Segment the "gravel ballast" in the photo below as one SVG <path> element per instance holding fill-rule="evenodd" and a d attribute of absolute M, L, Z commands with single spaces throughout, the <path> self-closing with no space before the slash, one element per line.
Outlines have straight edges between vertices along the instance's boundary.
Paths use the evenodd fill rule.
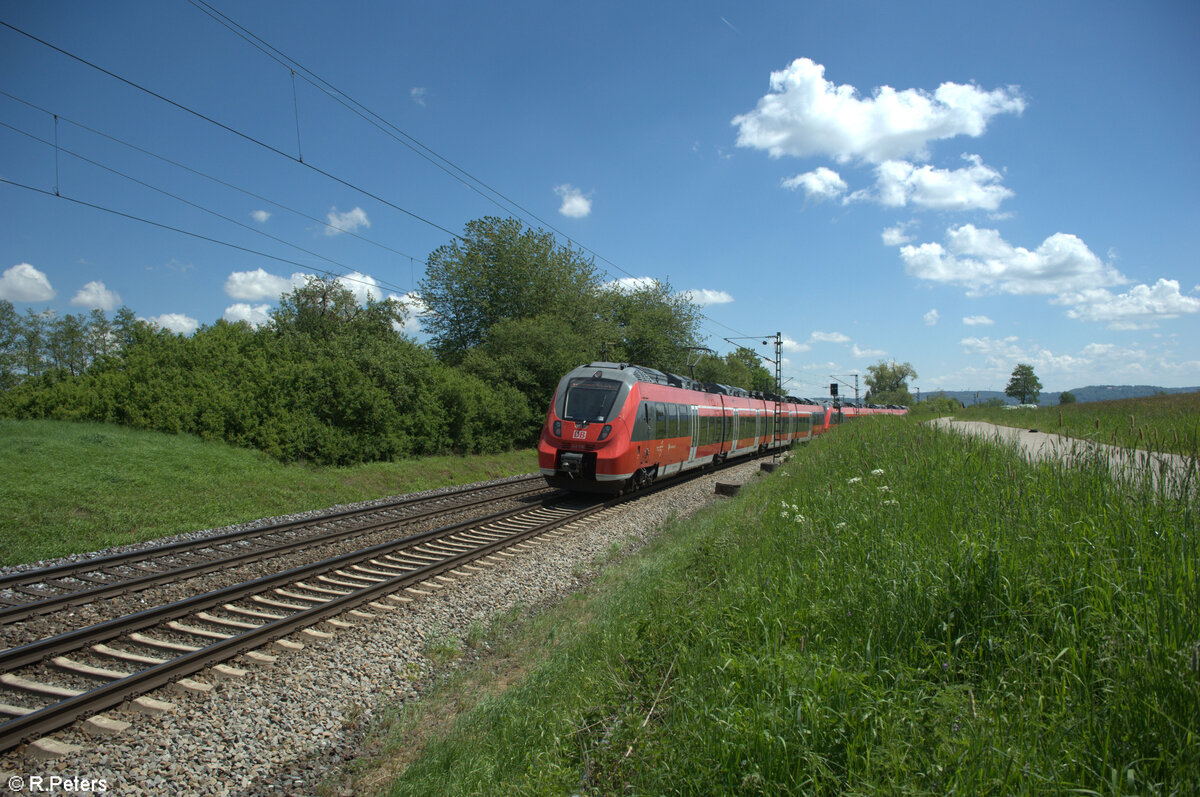
<path fill-rule="evenodd" d="M 373 619 L 359 619 L 355 628 L 336 630 L 330 639 L 312 640 L 297 634 L 289 638 L 305 643 L 303 651 L 280 653 L 274 665 L 254 665 L 241 659 L 230 662 L 247 670 L 245 677 L 219 681 L 206 672 L 196 677 L 215 686 L 207 695 L 189 695 L 160 690 L 151 696 L 174 703 L 174 709 L 158 715 L 131 714 L 121 710 L 107 715 L 133 722 L 128 730 L 113 737 L 89 737 L 76 726 L 56 733 L 53 738 L 81 746 L 82 750 L 44 763 L 15 750 L 0 756 L 0 774 L 11 791 L 15 776 L 28 786 L 30 776 L 77 778 L 94 783 L 102 779 L 110 794 L 270 795 L 315 793 L 319 785 L 359 754 L 362 735 L 379 709 L 417 698 L 435 666 L 422 654 L 431 640 L 465 639 L 473 628 L 515 607 L 543 606 L 577 591 L 588 565 L 610 553 L 614 542 L 627 551 L 641 547 L 669 517 L 682 517 L 715 500 L 716 481 L 742 483 L 760 470 L 757 460 L 692 480 L 673 489 L 608 511 L 526 552 L 391 612 L 373 610 Z"/>

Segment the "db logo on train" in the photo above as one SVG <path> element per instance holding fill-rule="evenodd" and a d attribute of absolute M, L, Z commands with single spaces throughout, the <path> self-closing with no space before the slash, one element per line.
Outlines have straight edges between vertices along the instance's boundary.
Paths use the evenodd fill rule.
<path fill-rule="evenodd" d="M 573 439 L 586 439 L 586 429 L 577 429 L 573 431 Z"/>

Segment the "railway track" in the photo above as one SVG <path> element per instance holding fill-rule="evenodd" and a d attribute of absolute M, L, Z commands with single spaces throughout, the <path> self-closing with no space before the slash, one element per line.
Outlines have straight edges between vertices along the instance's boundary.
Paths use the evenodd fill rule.
<path fill-rule="evenodd" d="M 325 544 L 399 527 L 452 511 L 466 510 L 502 499 L 517 499 L 548 491 L 540 475 L 498 484 L 468 487 L 432 496 L 403 499 L 367 508 L 352 509 L 211 536 L 0 576 L 0 624 L 17 623 L 67 606 L 80 605 L 160 585 Z"/>
<path fill-rule="evenodd" d="M 0 652 L 0 718 L 0 752 L 33 740 L 42 754 L 57 754 L 54 741 L 39 738 L 80 719 L 89 719 L 93 734 L 123 730 L 123 722 L 94 715 L 129 701 L 145 711 L 164 710 L 168 705 L 142 696 L 171 682 L 196 692 L 210 687 L 188 677 L 245 653 L 247 662 L 273 660 L 262 648 L 273 642 L 287 650 L 301 650 L 303 643 L 285 639 L 296 632 L 319 639 L 329 635 L 313 627 L 323 622 L 334 626 L 370 621 L 374 613 L 391 611 L 513 553 L 505 549 L 532 545 L 531 540 L 628 498 L 598 503 L 563 497 L 533 508 L 512 509 L 407 537 L 121 617 Z M 228 667 L 212 671 L 214 677 L 237 676 L 240 670 Z"/>
<path fill-rule="evenodd" d="M 562 533 L 559 529 L 603 510 L 671 487 L 673 480 L 644 491 L 599 502 L 559 493 L 537 505 L 513 508 L 396 539 L 121 616 L 0 651 L 0 753 L 28 742 L 33 755 L 52 756 L 72 751 L 45 735 L 82 720 L 88 734 L 119 732 L 129 723 L 102 714 L 117 705 L 145 711 L 165 711 L 170 705 L 147 694 L 168 685 L 196 692 L 211 690 L 211 684 L 191 678 L 204 671 L 206 679 L 243 676 L 242 666 L 271 662 L 282 651 L 302 651 L 306 639 L 327 639 L 339 627 L 370 622 L 379 613 L 394 611 L 419 598 L 537 545 L 541 535 Z M 156 577 L 190 577 L 187 563 L 182 567 L 163 567 Z M 512 497 L 511 493 L 480 500 L 502 502 Z M 155 561 L 172 546 L 165 546 L 146 561 Z M 265 556 L 261 551 L 241 551 L 236 555 Z M 222 664 L 240 656 L 239 668 Z M 434 511 L 460 511 L 462 504 Z M 545 491 L 541 486 L 524 492 Z"/>

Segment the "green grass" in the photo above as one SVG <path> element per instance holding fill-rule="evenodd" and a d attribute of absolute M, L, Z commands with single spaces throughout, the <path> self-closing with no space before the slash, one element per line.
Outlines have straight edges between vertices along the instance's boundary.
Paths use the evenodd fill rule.
<path fill-rule="evenodd" d="M 258 453 L 192 437 L 138 431 L 111 425 L 66 422 L 0 420 L 0 564 L 13 564 L 93 550 L 264 517 L 533 471 L 537 460 L 530 450 L 493 456 L 445 457 L 337 468 L 284 465 Z"/>
<path fill-rule="evenodd" d="M 803 449 L 780 473 L 744 489 L 739 497 L 667 530 L 646 552 L 607 572 L 599 589 L 525 629 L 527 660 L 509 668 L 526 674 L 507 691 L 473 685 L 469 709 L 445 732 L 422 735 L 420 718 L 401 723 L 383 749 L 403 750 L 416 734 L 424 752 L 394 779 L 385 756 L 376 770 L 363 761 L 353 767 L 360 784 L 387 783 L 388 794 L 826 794 L 1195 793 L 1200 787 L 1200 583 L 1197 508 L 1116 487 L 1102 471 L 1028 464 L 1013 452 L 900 419 L 847 425 Z"/>
<path fill-rule="evenodd" d="M 1200 455 L 1200 392 L 1100 402 L 1041 407 L 1034 409 L 1006 410 L 998 408 L 970 407 L 954 416 L 963 420 L 984 420 L 1003 425 L 1028 428 L 1130 448 L 1172 453 L 1195 457 Z"/>

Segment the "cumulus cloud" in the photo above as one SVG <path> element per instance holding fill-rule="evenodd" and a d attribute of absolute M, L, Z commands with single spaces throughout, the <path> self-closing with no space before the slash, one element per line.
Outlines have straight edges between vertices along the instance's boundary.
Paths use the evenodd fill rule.
<path fill-rule="evenodd" d="M 145 319 L 151 324 L 178 334 L 189 335 L 195 332 L 201 326 L 199 321 L 184 314 L 176 313 L 167 313 Z"/>
<path fill-rule="evenodd" d="M 824 78 L 825 67 L 807 58 L 798 58 L 783 70 L 770 73 L 770 92 L 761 98 L 753 111 L 734 117 L 731 123 L 738 128 L 737 145 L 765 150 L 773 157 L 788 155 L 797 157 L 828 156 L 839 162 L 858 160 L 876 163 L 905 158 L 927 159 L 929 142 L 963 135 L 980 137 L 993 117 L 1003 113 L 1022 113 L 1026 103 L 1015 86 L 986 91 L 976 86 L 944 82 L 933 93 L 920 89 L 896 90 L 888 86 L 877 87 L 868 98 L 861 97 L 854 86 L 833 84 Z"/>
<path fill-rule="evenodd" d="M 918 278 L 966 287 L 969 297 L 993 292 L 1020 295 L 1050 295 L 1052 304 L 1068 306 L 1067 316 L 1077 320 L 1106 323 L 1112 329 L 1140 329 L 1154 326 L 1159 321 L 1200 312 L 1200 299 L 1183 295 L 1177 280 L 1159 279 L 1154 285 L 1138 284 L 1124 293 L 1115 294 L 1107 288 L 1131 282 L 1111 265 L 1100 260 L 1077 236 L 1063 233 L 1052 234 L 1034 251 L 1005 242 L 996 230 L 980 229 L 968 224 L 948 229 L 945 246 L 935 243 L 902 246 L 899 251 L 908 273 Z"/>
<path fill-rule="evenodd" d="M 862 348 L 856 344 L 851 347 L 852 355 L 857 358 L 864 358 L 879 357 L 887 354 L 886 350 L 878 349 Z"/>
<path fill-rule="evenodd" d="M 881 238 L 885 246 L 900 246 L 911 242 L 912 238 L 907 231 L 908 224 L 901 224 L 886 229 L 881 233 Z"/>
<path fill-rule="evenodd" d="M 582 218 L 588 216 L 591 211 L 591 200 L 579 189 L 567 184 L 560 184 L 553 189 L 562 201 L 558 213 L 571 218 Z"/>
<path fill-rule="evenodd" d="M 781 342 L 781 348 L 785 351 L 800 353 L 810 351 L 813 346 L 809 343 L 801 343 L 784 335 Z"/>
<path fill-rule="evenodd" d="M 224 283 L 224 290 L 230 298 L 247 301 L 267 299 L 274 300 L 305 282 L 308 276 L 302 273 L 295 273 L 288 277 L 283 277 L 271 274 L 260 267 L 253 271 L 232 272 Z"/>
<path fill-rule="evenodd" d="M 266 304 L 251 305 L 247 303 L 235 303 L 224 310 L 223 319 L 229 322 L 245 322 L 254 327 L 264 326 L 270 319 L 270 305 Z"/>
<path fill-rule="evenodd" d="M 899 251 L 908 273 L 916 278 L 966 287 L 969 296 L 997 293 L 1025 295 L 1049 295 L 1120 284 L 1128 282 L 1116 269 L 1100 260 L 1077 236 L 1059 232 L 1049 237 L 1034 251 L 1014 246 L 1003 240 L 997 230 L 981 229 L 967 224 L 947 230 L 945 247 L 937 243 L 903 246 Z"/>
<path fill-rule="evenodd" d="M 848 343 L 851 339 L 842 333 L 838 332 L 825 332 L 815 331 L 811 333 L 810 341 L 818 342 L 841 343 Z"/>
<path fill-rule="evenodd" d="M 425 107 L 425 100 L 427 93 L 427 89 L 424 87 L 414 87 L 410 89 L 410 98 L 417 104 L 422 107 Z"/>
<path fill-rule="evenodd" d="M 355 300 L 361 305 L 365 305 L 369 298 L 377 301 L 382 298 L 382 292 L 377 282 L 373 277 L 355 271 L 345 275 L 337 277 L 337 281 L 354 295 Z"/>
<path fill-rule="evenodd" d="M 1160 320 L 1176 318 L 1183 314 L 1200 312 L 1200 299 L 1182 295 L 1178 281 L 1159 279 L 1152 287 L 1141 283 L 1125 293 L 1115 294 L 1103 288 L 1086 289 L 1059 297 L 1052 302 L 1073 306 L 1067 313 L 1068 317 L 1080 320 L 1107 323 L 1112 329 L 1136 329 L 1152 327 Z"/>
<path fill-rule="evenodd" d="M 684 296 L 695 305 L 703 307 L 718 304 L 732 303 L 734 299 L 728 292 L 708 289 L 693 289 L 682 292 Z"/>
<path fill-rule="evenodd" d="M 389 294 L 387 298 L 392 299 L 400 303 L 406 312 L 405 320 L 401 323 L 393 323 L 393 328 L 398 332 L 408 334 L 415 334 L 420 331 L 420 317 L 426 312 L 427 307 L 417 292 L 413 291 L 403 295 Z"/>
<path fill-rule="evenodd" d="M 800 174 L 782 181 L 782 186 L 791 190 L 803 189 L 809 199 L 820 201 L 837 198 L 847 191 L 848 186 L 838 173 L 826 167 L 822 166 L 813 171 Z"/>
<path fill-rule="evenodd" d="M 327 215 L 328 226 L 325 227 L 325 235 L 334 236 L 344 232 L 354 232 L 363 227 L 370 228 L 370 221 L 365 211 L 360 207 L 356 206 L 353 210 L 340 214 L 334 206 Z"/>
<path fill-rule="evenodd" d="M 936 325 L 940 317 L 939 313 L 935 308 L 924 314 L 923 319 L 925 324 L 931 326 Z"/>
<path fill-rule="evenodd" d="M 265 210 L 258 210 L 252 211 L 251 216 L 253 220 L 261 224 L 265 224 L 271 216 L 271 213 Z"/>
<path fill-rule="evenodd" d="M 102 281 L 90 281 L 79 290 L 71 300 L 72 305 L 111 312 L 121 305 L 120 296 L 115 292 L 108 289 Z"/>
<path fill-rule="evenodd" d="M 993 325 L 995 321 L 984 315 L 977 315 L 964 317 L 963 316 L 962 323 L 967 326 L 978 326 Z"/>
<path fill-rule="evenodd" d="M 955 170 L 936 169 L 928 165 L 917 166 L 907 161 L 888 160 L 877 167 L 875 193 L 856 194 L 856 198 L 871 198 L 888 207 L 904 207 L 910 205 L 923 209 L 956 211 L 983 210 L 995 211 L 1004 200 L 1013 196 L 1013 192 L 1000 184 L 1001 176 L 998 172 L 984 165 L 978 156 L 964 154 L 963 158 L 969 162 L 969 166 Z"/>
<path fill-rule="evenodd" d="M 27 263 L 21 263 L 6 269 L 0 279 L 0 298 L 16 302 L 32 302 L 47 301 L 56 295 L 46 274 Z"/>

